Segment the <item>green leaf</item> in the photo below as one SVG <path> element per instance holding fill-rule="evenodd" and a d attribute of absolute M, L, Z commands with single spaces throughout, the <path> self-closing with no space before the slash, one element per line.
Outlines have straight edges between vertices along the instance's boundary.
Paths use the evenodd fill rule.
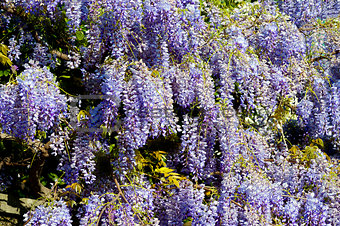
<path fill-rule="evenodd" d="M 79 194 L 82 190 L 82 189 L 81 185 L 77 183 L 73 183 L 73 184 L 66 186 L 66 188 L 70 188 L 75 191 L 75 192 Z"/>
<path fill-rule="evenodd" d="M 4 71 L 0 71 L 0 76 L 1 78 L 4 74 Z"/>
<path fill-rule="evenodd" d="M 56 181 L 58 180 L 58 176 L 57 175 L 53 173 L 49 173 L 48 176 L 51 180 Z"/>
<path fill-rule="evenodd" d="M 74 186 L 74 190 L 78 193 L 80 193 L 82 189 L 80 185 L 77 183 L 75 183 Z"/>
<path fill-rule="evenodd" d="M 109 147 L 109 152 L 112 152 L 115 146 L 115 144 L 111 144 Z"/>
<path fill-rule="evenodd" d="M 6 77 L 10 74 L 10 70 L 5 70 L 4 72 L 4 76 L 6 76 Z"/>
<path fill-rule="evenodd" d="M 83 40 L 85 36 L 83 32 L 81 31 L 76 31 L 76 36 L 77 40 L 81 41 L 82 40 Z"/>

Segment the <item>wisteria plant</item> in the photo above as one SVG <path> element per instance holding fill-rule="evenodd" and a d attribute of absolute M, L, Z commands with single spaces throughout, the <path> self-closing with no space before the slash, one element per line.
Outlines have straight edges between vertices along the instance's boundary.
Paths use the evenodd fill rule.
<path fill-rule="evenodd" d="M 5 0 L 0 3 L 0 186 L 1 192 L 16 191 L 18 196 L 34 197 L 46 200 L 44 204 L 28 210 L 23 219 L 25 225 L 263 225 L 337 225 L 340 221 L 340 168 L 339 164 L 340 144 L 340 2 L 335 0 L 261 1 L 131 0 Z"/>

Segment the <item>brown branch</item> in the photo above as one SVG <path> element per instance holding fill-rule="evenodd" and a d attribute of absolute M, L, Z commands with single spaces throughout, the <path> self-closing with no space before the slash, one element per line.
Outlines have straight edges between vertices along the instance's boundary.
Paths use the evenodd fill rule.
<path fill-rule="evenodd" d="M 276 160 L 272 159 L 263 159 L 263 161 L 268 162 L 274 162 Z"/>
<path fill-rule="evenodd" d="M 0 171 L 4 165 L 9 166 L 27 166 L 31 164 L 27 163 L 24 163 L 30 160 L 32 159 L 30 158 L 22 160 L 21 160 L 18 162 L 11 162 L 11 157 L 4 157 L 0 162 Z"/>
<path fill-rule="evenodd" d="M 50 50 L 51 54 L 56 55 L 58 58 L 68 61 L 72 60 L 68 57 L 69 56 L 56 50 L 51 50 L 51 52 Z"/>
<path fill-rule="evenodd" d="M 303 31 L 308 31 L 306 32 L 311 31 L 317 28 L 318 27 L 311 25 L 313 24 L 308 24 L 303 26 L 297 29 L 299 30 L 299 31 L 303 33 Z"/>
<path fill-rule="evenodd" d="M 28 166 L 29 164 L 28 163 L 24 164 L 26 163 L 5 163 L 6 166 Z"/>
<path fill-rule="evenodd" d="M 0 140 L 5 140 L 14 141 L 18 141 L 20 140 L 16 138 L 5 133 L 2 133 L 0 129 Z"/>
<path fill-rule="evenodd" d="M 118 196 L 119 195 L 121 195 L 123 199 L 126 203 L 129 203 L 121 189 L 117 179 L 114 175 L 113 178 L 114 176 L 114 182 L 119 192 Z"/>
<path fill-rule="evenodd" d="M 42 196 L 46 196 L 50 193 L 50 189 L 47 188 L 41 184 L 40 179 L 41 174 L 45 163 L 45 159 L 49 157 L 48 149 L 50 144 L 50 142 L 46 144 L 44 144 L 39 141 L 33 141 L 35 142 L 30 142 L 36 156 L 33 160 L 28 179 L 30 189 L 33 193 L 38 194 Z M 37 150 L 41 150 L 38 154 Z"/>
<path fill-rule="evenodd" d="M 98 215 L 98 219 L 96 225 L 97 226 L 101 225 L 100 224 L 100 220 L 102 216 L 102 215 L 107 207 L 107 205 L 105 205 L 101 211 L 99 217 Z M 120 194 L 119 192 L 118 197 Z"/>
<path fill-rule="evenodd" d="M 3 158 L 3 159 L 0 163 L 0 171 L 2 169 L 3 165 L 7 165 L 10 164 L 11 159 L 9 158 L 11 157 L 7 157 Z"/>
<path fill-rule="evenodd" d="M 48 148 L 49 150 L 51 142 L 49 140 L 49 142 L 45 144 L 43 143 L 39 140 L 28 140 L 26 144 L 28 148 L 32 150 L 35 155 L 35 158 L 34 158 L 30 169 L 28 181 L 29 182 L 28 184 L 30 191 L 37 195 L 44 196 L 46 196 L 50 194 L 50 189 L 47 188 L 41 184 L 40 179 L 41 174 L 45 163 L 45 159 L 49 157 Z M 14 141 L 23 144 L 24 142 L 20 139 L 14 137 L 5 133 L 0 132 L 0 140 L 5 140 Z"/>
<path fill-rule="evenodd" d="M 23 9 L 21 10 L 20 10 L 13 5 L 7 5 L 4 3 L 2 4 L 0 4 L 0 9 L 2 9 L 8 13 L 19 17 L 20 18 L 24 21 L 26 22 L 26 23 L 31 29 L 32 36 L 33 36 L 37 43 L 43 44 L 43 43 L 39 37 L 38 33 L 34 28 L 28 21 L 28 16 Z M 63 60 L 70 61 L 71 59 L 65 54 L 57 50 L 50 50 L 51 55 L 55 55 L 59 58 Z"/>
<path fill-rule="evenodd" d="M 300 197 L 289 195 L 281 195 L 284 197 L 289 197 L 297 199 L 300 199 L 307 200 L 307 198 Z"/>
<path fill-rule="evenodd" d="M 327 54 L 327 56 L 319 56 L 315 58 L 312 59 L 311 62 L 312 63 L 316 61 L 318 61 L 324 59 L 328 59 L 330 56 L 335 55 L 340 53 L 340 49 L 336 50 L 331 53 Z"/>
<path fill-rule="evenodd" d="M 231 202 L 238 206 L 242 208 L 244 208 L 244 206 L 243 206 L 237 202 L 231 199 L 230 200 Z"/>

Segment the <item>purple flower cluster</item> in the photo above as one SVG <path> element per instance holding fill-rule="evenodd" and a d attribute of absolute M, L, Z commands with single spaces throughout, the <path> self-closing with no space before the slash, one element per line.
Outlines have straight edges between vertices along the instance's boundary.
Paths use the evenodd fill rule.
<path fill-rule="evenodd" d="M 7 175 L 3 172 L 1 172 L 0 175 L 0 192 L 3 192 L 7 190 L 12 184 L 13 178 L 11 176 Z"/>
<path fill-rule="evenodd" d="M 307 195 L 307 199 L 305 204 L 305 208 L 304 217 L 305 221 L 308 222 L 313 225 L 324 224 L 326 223 L 327 214 L 328 210 L 328 206 L 323 203 L 320 199 L 314 197 L 314 193 L 312 193 Z"/>
<path fill-rule="evenodd" d="M 156 209 L 159 215 L 160 225 L 182 225 L 184 220 L 192 219 L 192 225 L 216 225 L 217 212 L 216 203 L 211 203 L 210 206 L 204 204 L 204 188 L 199 189 L 195 189 L 193 183 L 184 181 L 180 184 L 180 188 L 170 194 L 170 197 L 163 199 L 166 197 L 160 197 L 156 202 L 159 209 Z"/>
<path fill-rule="evenodd" d="M 220 9 L 210 1 L 184 0 L 169 1 L 161 0 L 56 0 L 52 1 L 6 0 L 7 4 L 23 9 L 22 15 L 12 15 L 13 21 L 2 23 L 4 19 L 0 15 L 0 28 L 14 32 L 0 36 L 10 48 L 8 55 L 22 73 L 0 88 L 0 121 L 1 131 L 22 139 L 36 139 L 39 131 L 45 132 L 51 151 L 59 160 L 58 170 L 63 172 L 63 180 L 68 186 L 64 188 L 63 199 L 76 204 L 72 208 L 81 225 L 99 224 L 104 225 L 182 225 L 186 222 L 196 225 L 264 225 L 278 224 L 299 225 L 330 225 L 340 221 L 339 170 L 334 161 L 322 152 L 330 147 L 337 150 L 340 145 L 339 38 L 338 19 L 327 19 L 338 15 L 339 2 L 331 0 L 274 1 L 242 2 L 234 11 Z M 25 216 L 29 224 L 71 224 L 71 214 L 63 200 L 39 207 Z M 66 99 L 61 93 L 55 77 L 48 68 L 52 68 L 58 78 L 62 80 L 68 92 L 81 95 L 77 107 L 75 98 Z M 58 72 L 82 74 L 81 85 L 70 92 L 67 82 L 73 83 L 73 77 L 68 80 Z M 45 31 L 27 17 L 44 18 L 52 23 Z M 62 29 L 63 39 L 53 40 L 46 31 Z M 24 25 L 18 29 L 12 24 L 18 21 L 26 21 L 30 31 Z M 23 68 L 25 57 L 36 60 Z M 67 49 L 69 60 L 61 53 Z M 298 129 L 290 129 L 292 123 Z M 63 189 L 60 184 L 54 189 Z"/>
<path fill-rule="evenodd" d="M 59 121 L 59 116 L 66 112 L 66 97 L 61 94 L 54 76 L 46 67 L 41 68 L 33 64 L 34 65 L 27 65 L 27 67 L 17 79 L 17 85 L 12 84 L 5 86 L 1 85 L 0 110 L 0 123 L 4 132 L 11 134 L 19 138 L 31 139 L 33 140 L 37 130 L 43 131 L 47 131 L 55 126 Z"/>
<path fill-rule="evenodd" d="M 178 119 L 173 112 L 172 102 L 168 102 L 172 95 L 171 90 L 166 89 L 167 83 L 160 78 L 152 76 L 152 73 L 143 63 L 137 62 L 134 68 L 130 68 L 132 75 L 130 79 L 125 86 L 122 95 L 122 100 L 125 117 L 122 122 L 123 127 L 120 133 L 119 145 L 122 150 L 120 153 L 121 157 L 120 164 L 129 164 L 134 163 L 134 150 L 139 148 L 146 144 L 147 138 L 156 138 L 162 135 L 164 136 L 175 133 L 179 130 L 177 123 Z"/>
<path fill-rule="evenodd" d="M 328 84 L 323 80 L 316 78 L 314 81 L 314 86 L 312 91 L 303 99 L 298 103 L 297 108 L 297 113 L 299 116 L 302 123 L 307 127 L 307 131 L 315 137 L 331 137 L 337 140 L 338 138 L 340 129 L 339 128 L 339 92 L 337 86 L 328 87 Z"/>
<path fill-rule="evenodd" d="M 95 169 L 94 153 L 98 151 L 99 148 L 95 140 L 90 140 L 90 136 L 85 139 L 83 138 L 84 134 L 80 132 L 77 133 L 77 137 L 70 146 L 70 149 L 59 150 L 59 154 L 61 158 L 59 164 L 58 169 L 65 172 L 64 179 L 65 182 L 70 185 L 79 181 L 83 181 L 87 184 L 91 184 L 95 181 L 96 177 L 93 173 Z"/>
<path fill-rule="evenodd" d="M 103 208 L 104 204 L 105 198 L 98 195 L 92 195 L 88 197 L 87 203 L 83 208 L 79 210 L 78 217 L 80 219 L 80 225 L 87 225 L 97 223 L 95 222 L 101 219 L 98 219 L 101 212 Z"/>
<path fill-rule="evenodd" d="M 279 65 L 289 62 L 290 58 L 294 57 L 300 59 L 305 55 L 306 51 L 306 46 L 305 41 L 303 35 L 299 32 L 297 32 L 297 28 L 291 24 L 285 22 L 277 23 L 273 22 L 261 27 L 259 33 L 257 37 L 256 44 L 260 51 L 260 55 L 264 58 L 270 58 L 271 62 Z"/>
<path fill-rule="evenodd" d="M 187 173 L 191 172 L 194 176 L 193 179 L 196 180 L 203 177 L 205 174 L 204 170 L 205 166 L 206 156 L 206 151 L 207 145 L 205 141 L 201 138 L 200 134 L 200 130 L 199 123 L 197 118 L 192 119 L 185 115 L 183 122 L 183 126 L 182 145 L 182 152 L 184 156 L 181 162 L 186 166 L 187 164 L 187 170 L 184 172 Z"/>
<path fill-rule="evenodd" d="M 292 21 L 298 26 L 302 26 L 304 24 L 316 19 L 325 19 L 329 17 L 335 17 L 339 15 L 340 3 L 336 0 L 326 0 L 328 1 L 320 0 L 310 0 L 296 1 L 286 0 L 284 1 L 278 1 L 278 5 L 280 10 L 291 16 Z"/>
<path fill-rule="evenodd" d="M 122 187 L 123 194 L 118 195 L 111 193 L 115 190 L 106 187 L 99 191 L 96 191 L 90 195 L 85 204 L 82 205 L 77 215 L 80 219 L 80 225 L 86 225 L 96 223 L 99 221 L 102 225 L 114 225 L 118 224 L 129 225 L 133 225 L 137 223 L 141 223 L 141 220 L 147 222 L 154 218 L 154 200 L 153 193 L 155 191 L 144 183 L 144 187 L 134 185 Z"/>
<path fill-rule="evenodd" d="M 70 211 L 66 204 L 63 200 L 58 200 L 60 201 L 56 201 L 43 205 L 38 206 L 32 211 L 27 212 L 29 213 L 24 214 L 24 220 L 25 224 L 30 226 L 33 225 L 46 225 L 67 226 L 71 226 L 73 221 L 72 222 Z"/>
<path fill-rule="evenodd" d="M 88 112 L 91 114 L 89 125 L 87 125 L 91 128 L 100 128 L 100 126 L 104 126 L 109 129 L 114 127 L 114 131 L 120 131 L 121 122 L 118 118 L 118 111 L 121 104 L 121 99 L 123 94 L 124 80 L 124 74 L 126 69 L 126 65 L 121 65 L 118 61 L 111 64 L 113 65 L 108 65 L 100 71 L 96 72 L 97 75 L 92 76 L 98 79 L 97 83 L 101 84 L 101 92 L 103 95 L 102 102 Z M 92 90 L 93 93 L 99 93 L 100 90 Z"/>

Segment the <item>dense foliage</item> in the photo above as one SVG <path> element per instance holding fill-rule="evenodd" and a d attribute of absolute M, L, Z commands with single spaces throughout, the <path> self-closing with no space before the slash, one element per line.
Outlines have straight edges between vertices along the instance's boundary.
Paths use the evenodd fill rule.
<path fill-rule="evenodd" d="M 254 2 L 242 1 L 154 0 L 5 0 L 0 3 L 0 155 L 0 190 L 13 189 L 24 196 L 43 197 L 47 202 L 26 213 L 24 219 L 27 225 L 184 225 L 334 225 L 340 221 L 340 169 L 336 159 L 339 153 L 340 136 L 340 3 L 336 0 L 273 1 L 265 0 Z"/>

